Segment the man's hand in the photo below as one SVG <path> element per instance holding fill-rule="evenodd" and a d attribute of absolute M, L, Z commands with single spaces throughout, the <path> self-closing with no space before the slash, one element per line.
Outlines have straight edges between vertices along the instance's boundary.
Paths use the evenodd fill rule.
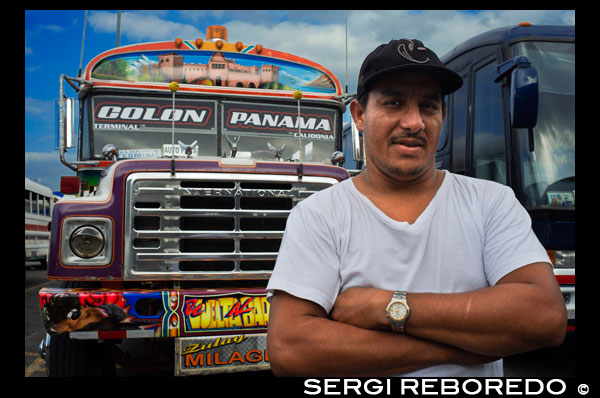
<path fill-rule="evenodd" d="M 351 287 L 339 294 L 329 317 L 336 321 L 362 328 L 375 330 L 377 329 L 390 330 L 390 323 L 386 315 L 386 308 L 393 295 L 393 291 L 371 288 L 355 287 Z"/>

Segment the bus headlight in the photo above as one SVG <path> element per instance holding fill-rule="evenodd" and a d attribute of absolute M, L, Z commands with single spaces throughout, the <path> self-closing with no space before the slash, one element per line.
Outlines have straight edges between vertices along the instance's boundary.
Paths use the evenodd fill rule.
<path fill-rule="evenodd" d="M 93 226 L 86 225 L 78 228 L 71 234 L 70 241 L 70 247 L 74 254 L 82 258 L 92 258 L 98 255 L 103 249 L 105 242 L 102 232 Z"/>
<path fill-rule="evenodd" d="M 61 231 L 61 263 L 64 265 L 87 266 L 99 266 L 108 265 L 112 260 L 113 223 L 110 218 L 102 217 L 68 217 L 63 220 Z"/>

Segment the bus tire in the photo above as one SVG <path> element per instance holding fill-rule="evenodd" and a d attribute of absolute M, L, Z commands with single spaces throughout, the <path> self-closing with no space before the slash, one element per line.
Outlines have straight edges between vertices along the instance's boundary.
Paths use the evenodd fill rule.
<path fill-rule="evenodd" d="M 46 348 L 46 364 L 49 377 L 85 377 L 96 376 L 111 377 L 116 375 L 116 366 L 109 349 L 110 345 L 105 342 L 100 343 L 96 340 L 81 340 L 71 339 L 66 336 L 52 336 Z M 62 283 L 62 287 L 67 288 L 95 288 L 100 286 L 98 282 L 76 281 L 67 281 Z"/>
<path fill-rule="evenodd" d="M 75 340 L 64 337 L 52 336 L 46 352 L 46 362 L 49 377 L 89 377 L 93 376 L 102 377 L 111 377 L 116 375 L 116 365 L 108 349 L 107 343 L 100 343 L 95 340 Z"/>

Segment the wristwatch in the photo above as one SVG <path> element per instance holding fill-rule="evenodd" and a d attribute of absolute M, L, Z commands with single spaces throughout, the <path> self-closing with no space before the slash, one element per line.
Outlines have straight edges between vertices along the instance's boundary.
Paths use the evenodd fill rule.
<path fill-rule="evenodd" d="M 395 291 L 392 298 L 386 308 L 386 317 L 390 320 L 392 331 L 397 332 L 404 333 L 404 326 L 406 321 L 410 314 L 410 309 L 407 303 L 405 291 Z"/>

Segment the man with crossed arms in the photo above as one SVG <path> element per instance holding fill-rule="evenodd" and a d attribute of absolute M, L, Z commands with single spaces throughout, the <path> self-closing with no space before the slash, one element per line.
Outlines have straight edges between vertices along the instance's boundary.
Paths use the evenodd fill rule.
<path fill-rule="evenodd" d="M 435 153 L 446 112 L 444 97 L 462 87 L 461 76 L 446 68 L 434 53 L 417 40 L 401 39 L 381 45 L 366 57 L 359 74 L 357 97 L 349 106 L 358 129 L 364 132 L 367 167 L 361 174 L 314 194 L 297 205 L 290 215 L 275 268 L 267 288 L 271 305 L 268 332 L 268 346 L 271 368 L 276 375 L 367 376 L 500 377 L 503 373 L 501 357 L 561 343 L 566 331 L 566 309 L 547 254 L 532 230 L 530 218 L 510 188 L 494 182 L 471 178 L 435 168 Z"/>

